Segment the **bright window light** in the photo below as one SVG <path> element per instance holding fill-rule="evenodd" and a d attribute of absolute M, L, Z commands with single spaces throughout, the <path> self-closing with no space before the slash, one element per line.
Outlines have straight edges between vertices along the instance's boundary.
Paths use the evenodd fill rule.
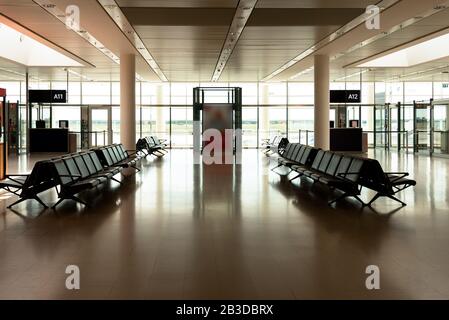
<path fill-rule="evenodd" d="M 0 47 L 0 56 L 9 60 L 14 61 L 26 66 L 35 67 L 82 67 L 83 65 L 72 59 L 19 32 L 12 28 L 4 24 L 0 23 L 0 37 L 2 44 Z"/>
<path fill-rule="evenodd" d="M 431 61 L 440 59 L 449 56 L 449 34 L 445 34 L 407 48 L 402 49 L 392 53 L 372 60 L 359 65 L 356 67 L 409 67 Z"/>

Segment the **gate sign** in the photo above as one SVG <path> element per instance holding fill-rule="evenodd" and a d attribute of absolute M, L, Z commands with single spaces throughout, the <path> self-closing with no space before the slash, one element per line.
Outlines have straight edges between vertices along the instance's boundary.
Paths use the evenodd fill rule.
<path fill-rule="evenodd" d="M 67 101 L 67 94 L 66 90 L 29 90 L 29 102 L 32 103 L 66 103 Z"/>
<path fill-rule="evenodd" d="M 361 90 L 331 90 L 330 93 L 330 103 L 361 103 Z"/>

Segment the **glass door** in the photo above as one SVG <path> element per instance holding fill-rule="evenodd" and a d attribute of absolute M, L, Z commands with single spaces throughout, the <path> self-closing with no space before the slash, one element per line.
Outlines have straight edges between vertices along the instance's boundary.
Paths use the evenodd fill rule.
<path fill-rule="evenodd" d="M 399 134 L 400 128 L 400 109 L 398 105 L 389 105 L 388 111 L 388 115 L 389 125 L 388 124 L 389 131 L 388 135 L 390 136 L 388 137 L 389 143 L 389 147 L 396 148 L 400 148 L 401 141 L 400 140 L 400 132 Z"/>
<path fill-rule="evenodd" d="M 94 106 L 96 107 L 90 106 L 89 137 L 89 142 L 92 147 L 98 146 L 102 146 L 112 144 L 112 124 L 111 107 L 109 106 L 100 107 Z"/>
<path fill-rule="evenodd" d="M 388 126 L 389 122 L 389 111 L 388 113 L 389 108 L 388 104 L 384 105 L 376 105 L 374 108 L 374 132 L 375 130 L 374 139 L 374 147 L 381 147 L 388 148 L 389 144 L 389 138 L 388 134 L 387 134 L 389 130 Z"/>
<path fill-rule="evenodd" d="M 347 127 L 350 128 L 360 128 L 362 127 L 361 114 L 361 106 L 359 105 L 355 106 L 353 105 L 351 106 L 347 106 Z"/>
<path fill-rule="evenodd" d="M 434 141 L 433 114 L 433 108 L 432 104 L 424 103 L 414 103 L 414 117 L 415 121 L 414 128 L 414 152 L 419 153 L 432 154 L 434 149 L 433 145 Z"/>
<path fill-rule="evenodd" d="M 31 104 L 31 108 L 30 121 L 31 128 L 51 128 L 51 120 L 52 108 L 50 105 L 38 104 Z"/>
<path fill-rule="evenodd" d="M 445 102 L 438 102 L 433 105 L 434 120 L 434 124 L 433 145 L 435 153 L 444 154 L 449 154 L 449 125 L 448 121 L 449 105 L 449 101 Z"/>

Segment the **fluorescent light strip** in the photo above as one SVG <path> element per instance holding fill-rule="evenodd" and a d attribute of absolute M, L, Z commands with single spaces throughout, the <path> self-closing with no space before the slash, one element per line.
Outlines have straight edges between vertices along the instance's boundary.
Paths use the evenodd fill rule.
<path fill-rule="evenodd" d="M 120 58 L 108 49 L 99 41 L 87 31 L 80 25 L 75 22 L 71 25 L 66 24 L 66 14 L 62 11 L 56 7 L 56 5 L 47 0 L 32 0 L 42 8 L 52 15 L 73 31 L 83 38 L 93 46 L 95 47 L 106 56 L 114 62 L 118 64 L 120 63 Z"/>
<path fill-rule="evenodd" d="M 83 79 L 87 81 L 94 81 L 94 80 L 71 69 L 65 68 L 64 67 L 64 71 L 65 71 L 73 75 Z M 144 81 L 143 77 L 136 73 L 136 80 L 139 81 Z"/>
<path fill-rule="evenodd" d="M 212 77 L 212 82 L 218 81 L 243 31 L 250 16 L 256 5 L 258 0 L 240 0 L 237 7 L 232 21 L 226 38 L 224 43 Z"/>
<path fill-rule="evenodd" d="M 83 79 L 87 81 L 94 81 L 88 77 L 77 72 L 71 69 L 66 68 L 63 70 L 73 75 Z"/>
<path fill-rule="evenodd" d="M 97 0 L 99 4 L 103 7 L 110 17 L 116 24 L 148 64 L 163 82 L 169 81 L 141 39 L 119 7 L 115 0 Z"/>
<path fill-rule="evenodd" d="M 438 73 L 433 73 L 425 75 L 418 76 L 406 79 L 409 80 L 407 81 L 421 79 L 427 77 L 432 77 L 436 75 L 444 74 L 444 72 L 436 72 Z"/>
<path fill-rule="evenodd" d="M 402 75 L 396 76 L 393 77 L 386 80 L 387 82 L 392 81 L 402 80 L 411 76 L 417 75 L 418 76 L 420 75 L 427 76 L 426 73 L 438 70 L 449 68 L 449 65 L 444 65 L 446 66 L 442 66 L 430 68 L 425 70 L 417 71 Z"/>
<path fill-rule="evenodd" d="M 9 73 L 22 77 L 26 78 L 26 74 L 24 73 L 19 72 L 12 70 L 1 67 L 0 66 L 0 71 L 7 72 L 5 73 Z M 29 79 L 34 80 L 40 82 L 44 81 L 40 79 L 40 78 L 29 75 Z M 9 77 L 12 79 L 14 78 Z"/>
<path fill-rule="evenodd" d="M 268 81 L 274 77 L 315 52 L 340 37 L 349 32 L 372 17 L 371 13 L 365 13 L 356 18 L 327 37 L 300 54 L 286 63 L 276 70 L 261 80 L 262 81 Z M 380 12 L 379 14 L 401 0 L 384 0 L 379 3 Z"/>
<path fill-rule="evenodd" d="M 27 75 L 23 73 L 22 73 L 12 70 L 1 67 L 0 66 L 0 71 L 2 71 L 16 75 L 24 77 Z"/>
<path fill-rule="evenodd" d="M 349 75 L 347 75 L 343 77 L 332 80 L 335 82 L 336 81 L 344 80 L 355 76 L 359 76 L 372 70 L 370 69 L 366 69 Z"/>
<path fill-rule="evenodd" d="M 300 76 L 308 73 L 314 69 L 314 67 L 310 67 L 306 69 L 293 76 L 289 78 L 289 80 L 293 80 L 299 77 Z"/>

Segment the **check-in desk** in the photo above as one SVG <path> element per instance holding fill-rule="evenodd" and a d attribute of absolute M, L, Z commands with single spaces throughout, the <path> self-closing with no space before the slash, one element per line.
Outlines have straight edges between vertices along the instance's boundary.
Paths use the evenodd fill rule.
<path fill-rule="evenodd" d="M 362 128 L 331 128 L 330 131 L 330 150 L 336 152 L 356 152 L 358 153 L 367 152 L 367 147 L 368 143 L 367 134 L 364 134 Z"/>
<path fill-rule="evenodd" d="M 31 153 L 44 152 L 65 153 L 69 152 L 69 129 L 51 128 L 52 129 L 44 128 L 30 128 L 29 131 L 29 150 Z"/>

